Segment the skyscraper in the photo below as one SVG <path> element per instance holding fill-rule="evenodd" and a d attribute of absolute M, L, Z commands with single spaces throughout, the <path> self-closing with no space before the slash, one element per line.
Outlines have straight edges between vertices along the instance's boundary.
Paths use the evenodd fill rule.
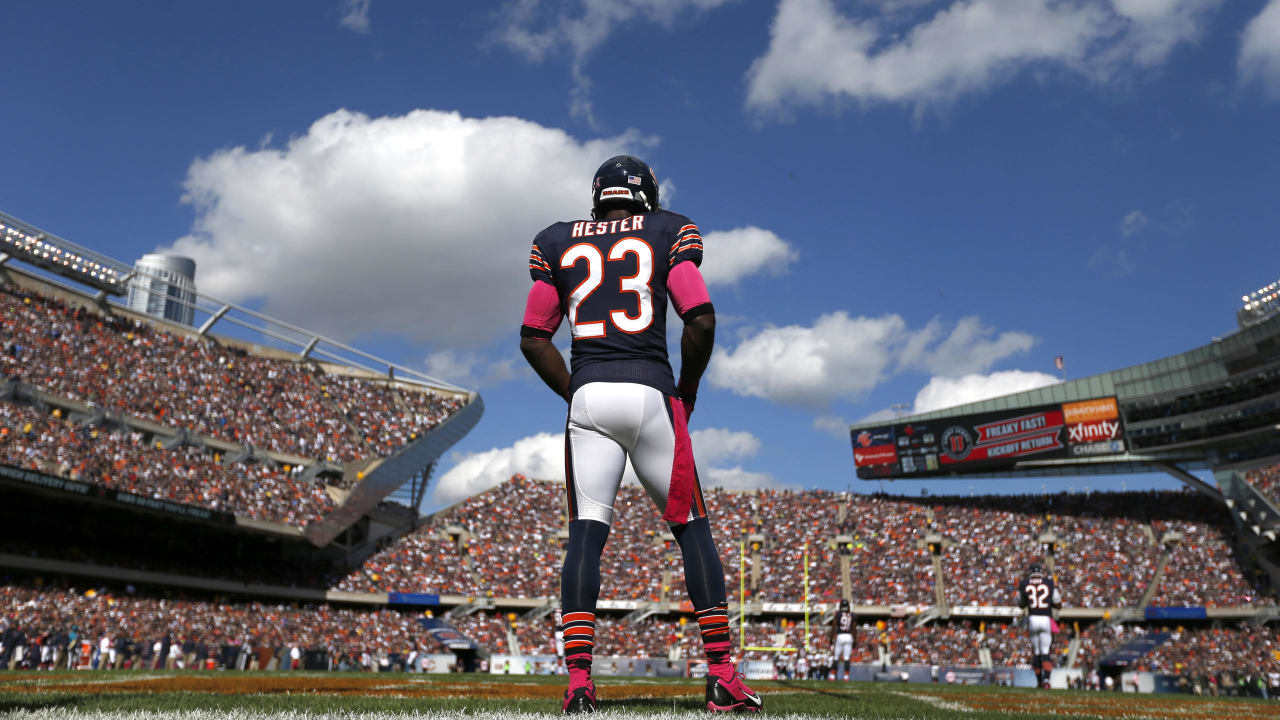
<path fill-rule="evenodd" d="M 195 260 L 182 256 L 148 253 L 135 263 L 136 273 L 129 283 L 128 304 L 132 309 L 191 326 L 194 320 L 195 290 L 194 277 L 196 266 Z"/>

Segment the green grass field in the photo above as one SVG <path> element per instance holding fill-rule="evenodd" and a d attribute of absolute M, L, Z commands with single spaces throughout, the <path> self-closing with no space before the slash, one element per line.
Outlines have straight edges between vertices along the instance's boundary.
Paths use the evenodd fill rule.
<path fill-rule="evenodd" d="M 465 716 L 488 720 L 557 715 L 564 679 L 532 677 L 334 673 L 117 672 L 0 673 L 0 711 L 10 717 L 118 719 L 126 715 L 141 720 L 224 720 L 243 718 L 366 718 L 380 720 L 411 716 L 428 719 Z M 896 684 L 763 681 L 752 683 L 765 699 L 765 714 L 775 717 L 810 718 L 962 718 L 973 720 L 992 718 L 1176 718 L 1180 720 L 1239 720 L 1280 717 L 1280 702 L 1245 699 Z M 666 718 L 702 714 L 702 681 L 681 679 L 598 678 L 601 714 L 634 718 Z"/>

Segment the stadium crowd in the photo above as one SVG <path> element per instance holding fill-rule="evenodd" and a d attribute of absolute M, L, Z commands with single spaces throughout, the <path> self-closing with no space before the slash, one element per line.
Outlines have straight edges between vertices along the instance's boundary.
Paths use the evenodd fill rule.
<path fill-rule="evenodd" d="M 0 290 L 0 376 L 29 383 L 51 394 L 93 404 L 108 412 L 120 413 L 246 445 L 304 457 L 339 462 L 392 453 L 460 407 L 461 401 L 425 392 L 400 390 L 386 383 L 327 374 L 314 364 L 271 358 L 164 331 L 146 323 L 105 315 L 27 290 L 7 286 Z"/>
<path fill-rule="evenodd" d="M 421 625 L 421 611 L 351 609 L 331 606 L 218 601 L 145 595 L 132 588 L 78 587 L 66 581 L 6 580 L 0 587 L 0 668 L 197 669 L 227 668 L 251 670 L 405 668 L 415 654 L 448 652 Z M 1025 630 L 1019 623 L 964 621 L 916 626 L 907 618 L 865 622 L 856 629 L 853 663 L 944 666 L 979 666 L 986 649 L 995 668 L 1029 663 Z M 1208 693 L 1238 682 L 1238 673 L 1273 674 L 1280 670 L 1280 632 L 1275 627 L 1236 626 L 1163 629 L 1171 638 L 1133 668 L 1189 678 Z M 611 615 L 597 617 L 597 655 L 660 658 L 676 661 L 701 659 L 703 653 L 695 621 L 672 616 L 653 616 L 635 624 Z M 739 659 L 775 659 L 780 675 L 819 677 L 831 664 L 830 628 L 814 617 L 806 651 L 803 623 L 795 619 L 748 619 L 742 630 L 747 646 L 801 648 L 800 653 L 746 652 Z M 512 612 L 477 612 L 448 622 L 489 653 L 556 654 L 554 616 L 526 622 Z M 1080 633 L 1081 645 L 1074 666 L 1089 671 L 1107 654 L 1150 628 L 1097 623 Z M 1066 628 L 1055 640 L 1056 665 L 1065 668 L 1071 631 Z"/>
<path fill-rule="evenodd" d="M 111 669 L 238 667 L 242 669 L 299 669 L 305 652 L 320 653 L 333 668 L 344 662 L 354 667 L 368 667 L 377 658 L 443 650 L 417 620 L 417 614 L 385 610 L 354 610 L 323 605 L 308 607 L 292 604 L 232 603 L 150 597 L 90 587 L 82 589 L 65 584 L 47 585 L 38 581 L 20 584 L 8 581 L 0 589 L 0 670 L 23 664 L 45 668 L 88 666 Z"/>
<path fill-rule="evenodd" d="M 167 451 L 147 442 L 143 433 L 103 427 L 87 427 L 60 418 L 60 410 L 48 415 L 27 406 L 0 400 L 0 463 L 154 498 L 302 527 L 332 510 L 335 505 L 320 480 L 302 481 L 302 468 L 255 462 L 224 465 L 218 456 L 190 445 Z"/>
<path fill-rule="evenodd" d="M 1154 650 L 1149 657 L 1143 659 L 1144 666 L 1155 672 L 1169 675 L 1210 676 L 1237 673 L 1245 669 L 1252 671 L 1280 669 L 1277 654 L 1280 650 L 1280 632 L 1273 627 L 1238 626 L 1210 628 L 1175 628 L 1167 642 Z"/>
<path fill-rule="evenodd" d="M 705 495 L 730 587 L 737 588 L 739 542 L 747 544 L 746 572 L 748 600 L 797 603 L 804 597 L 802 557 L 808 545 L 810 602 L 835 601 L 841 589 L 839 537 L 848 537 L 849 583 L 854 604 L 933 605 L 935 580 L 925 538 L 934 532 L 944 538 L 943 575 L 949 605 L 1012 606 L 1019 577 L 1033 562 L 1046 562 L 1040 536 L 1052 533 L 1058 540 L 1053 556 L 1065 607 L 1136 607 L 1154 575 L 1162 550 L 1159 540 L 1172 530 L 1181 533 L 1185 541 L 1173 548 L 1155 604 L 1274 605 L 1274 598 L 1259 595 L 1234 561 L 1224 514 L 1182 491 L 983 497 L 910 498 L 783 490 L 733 491 L 710 489 Z M 340 583 L 340 589 L 358 591 L 406 591 L 472 595 L 483 592 L 499 597 L 557 597 L 564 521 L 563 486 L 517 476 L 446 511 L 413 534 L 373 556 Z M 602 598 L 633 600 L 682 600 L 685 596 L 681 557 L 655 508 L 639 486 L 623 485 L 615 503 L 615 518 L 602 563 Z M 461 542 L 446 542 L 447 528 L 462 529 Z M 757 552 L 750 548 L 753 536 L 762 544 Z"/>
<path fill-rule="evenodd" d="M 1280 506 L 1280 465 L 1270 465 L 1249 470 L 1245 474 L 1245 480 L 1252 485 L 1260 492 Z"/>

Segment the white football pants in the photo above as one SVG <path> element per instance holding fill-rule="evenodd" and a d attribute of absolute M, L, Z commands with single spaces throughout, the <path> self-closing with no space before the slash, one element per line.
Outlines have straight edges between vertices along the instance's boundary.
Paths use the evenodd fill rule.
<path fill-rule="evenodd" d="M 854 638 L 852 634 L 848 633 L 841 633 L 836 636 L 834 647 L 834 652 L 836 660 L 847 662 L 851 660 L 854 643 Z"/>
<path fill-rule="evenodd" d="M 628 456 L 641 483 L 660 511 L 665 511 L 677 461 L 678 430 L 683 433 L 680 445 L 687 450 L 689 443 L 683 417 L 674 418 L 672 400 L 655 388 L 637 383 L 593 382 L 582 386 L 574 393 L 570 406 L 566 435 L 566 478 L 570 501 L 570 519 L 586 519 L 611 524 L 614 503 Z M 694 471 L 691 503 L 685 522 L 706 515 L 705 503 Z M 691 450 L 690 454 L 686 463 L 692 469 Z"/>
<path fill-rule="evenodd" d="M 1028 631 L 1032 646 L 1032 655 L 1049 655 L 1052 641 L 1051 618 L 1047 615 L 1029 615 L 1028 620 Z"/>

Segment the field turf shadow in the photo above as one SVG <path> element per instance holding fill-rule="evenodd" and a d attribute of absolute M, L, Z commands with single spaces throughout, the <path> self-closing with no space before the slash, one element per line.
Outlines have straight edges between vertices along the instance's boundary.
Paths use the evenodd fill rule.
<path fill-rule="evenodd" d="M 788 680 L 775 680 L 774 683 L 788 688 L 794 691 L 804 692 L 826 696 L 840 698 L 852 701 L 863 702 L 866 700 L 865 696 L 859 696 L 854 694 L 838 692 L 821 688 L 816 688 L 797 685 Z M 767 691 L 761 695 L 767 699 Z"/>
<path fill-rule="evenodd" d="M 34 700 L 6 698 L 0 697 L 0 715 L 18 711 L 41 711 L 76 706 L 81 702 L 81 698 L 71 697 Z"/>

